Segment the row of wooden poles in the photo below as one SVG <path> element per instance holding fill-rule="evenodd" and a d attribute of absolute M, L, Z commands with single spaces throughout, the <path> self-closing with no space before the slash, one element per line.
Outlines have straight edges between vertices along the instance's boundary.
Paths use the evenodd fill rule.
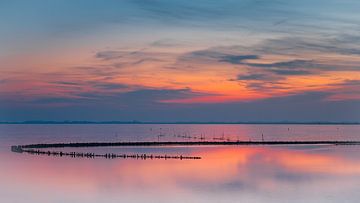
<path fill-rule="evenodd" d="M 21 153 L 25 152 L 31 154 L 41 155 L 56 156 L 67 156 L 75 158 L 75 157 L 84 158 L 89 158 L 102 157 L 108 159 L 122 158 L 124 159 L 128 158 L 137 159 L 142 159 L 144 160 L 149 159 L 177 159 L 181 160 L 186 159 L 201 159 L 201 157 L 195 156 L 172 155 L 168 155 L 138 154 L 117 154 L 111 153 L 99 154 L 84 152 L 72 152 L 52 151 L 48 151 L 29 149 L 15 149 L 19 151 L 16 151 Z"/>

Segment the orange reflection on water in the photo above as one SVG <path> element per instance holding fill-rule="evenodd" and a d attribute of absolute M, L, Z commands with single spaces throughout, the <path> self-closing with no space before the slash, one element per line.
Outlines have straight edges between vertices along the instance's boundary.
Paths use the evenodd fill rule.
<path fill-rule="evenodd" d="M 132 191 L 143 187 L 146 191 L 159 190 L 174 193 L 178 191 L 186 191 L 193 187 L 200 187 L 204 185 L 220 186 L 224 184 L 233 184 L 240 182 L 246 187 L 268 189 L 273 189 L 284 181 L 297 181 L 297 178 L 313 178 L 317 176 L 331 176 L 336 175 L 341 176 L 360 175 L 360 163 L 341 156 L 337 156 L 303 150 L 292 150 L 284 148 L 258 147 L 199 147 L 192 150 L 191 155 L 204 157 L 200 160 L 127 160 L 117 159 L 113 160 L 99 159 L 76 159 L 40 156 L 34 156 L 26 154 L 16 154 L 3 159 L 7 159 L 1 168 L 1 180 L 10 185 L 24 185 L 30 187 L 39 187 L 45 190 L 50 188 L 75 192 L 83 192 L 87 193 L 97 191 L 104 187 L 112 191 Z M 3 174 L 12 174 L 6 176 Z"/>

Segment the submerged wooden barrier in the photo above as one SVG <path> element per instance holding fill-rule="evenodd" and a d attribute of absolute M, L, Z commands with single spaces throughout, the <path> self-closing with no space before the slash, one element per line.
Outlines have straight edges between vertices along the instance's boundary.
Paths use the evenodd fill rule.
<path fill-rule="evenodd" d="M 64 156 L 84 158 L 91 158 L 100 157 L 108 159 L 122 158 L 124 159 L 129 158 L 136 159 L 140 159 L 144 160 L 149 159 L 177 159 L 181 160 L 186 159 L 201 159 L 201 157 L 194 156 L 172 155 L 168 155 L 138 154 L 117 154 L 111 153 L 99 154 L 84 152 L 72 152 L 52 151 L 48 151 L 29 149 L 23 149 L 19 150 L 14 148 L 15 150 L 14 152 L 22 153 L 26 153 L 40 155 L 57 156 L 61 157 Z"/>

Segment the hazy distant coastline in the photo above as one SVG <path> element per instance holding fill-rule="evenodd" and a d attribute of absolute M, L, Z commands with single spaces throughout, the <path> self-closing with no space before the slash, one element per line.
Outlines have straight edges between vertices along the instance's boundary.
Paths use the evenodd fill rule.
<path fill-rule="evenodd" d="M 237 122 L 210 122 L 212 121 L 206 122 L 193 122 L 189 121 L 183 122 L 154 122 L 132 121 L 47 121 L 35 120 L 33 121 L 16 121 L 18 122 L 10 121 L 6 121 L 0 122 L 0 124 L 290 124 L 297 125 L 295 124 L 302 125 L 360 125 L 360 122 L 324 122 L 322 121 L 306 122 L 282 121 L 274 122 L 259 121 Z"/>

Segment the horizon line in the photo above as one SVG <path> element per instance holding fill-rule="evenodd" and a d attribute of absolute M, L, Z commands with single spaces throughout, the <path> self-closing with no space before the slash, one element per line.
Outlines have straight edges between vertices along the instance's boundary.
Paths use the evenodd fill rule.
<path fill-rule="evenodd" d="M 359 121 L 321 121 L 238 121 L 234 122 L 210 121 L 174 121 L 170 122 L 152 121 L 139 121 L 135 120 L 131 121 L 103 121 L 71 120 L 56 121 L 44 120 L 31 120 L 27 121 L 0 121 L 0 124 L 295 124 L 328 125 L 359 125 L 360 123 Z"/>

